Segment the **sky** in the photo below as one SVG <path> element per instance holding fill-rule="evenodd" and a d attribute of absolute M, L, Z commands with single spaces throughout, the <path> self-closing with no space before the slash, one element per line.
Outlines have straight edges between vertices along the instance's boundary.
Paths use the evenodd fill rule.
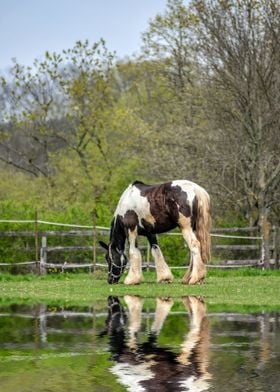
<path fill-rule="evenodd" d="M 108 49 L 117 53 L 117 57 L 121 58 L 139 53 L 141 44 L 141 35 L 148 27 L 149 20 L 159 13 L 163 13 L 166 7 L 166 0 L 0 0 L 0 71 L 6 70 L 12 63 L 11 59 L 16 58 L 19 63 L 25 65 L 32 65 L 34 59 L 43 57 L 45 51 L 54 52 L 60 52 L 64 49 L 72 48 L 76 41 L 88 39 L 91 44 L 104 37 Z"/>

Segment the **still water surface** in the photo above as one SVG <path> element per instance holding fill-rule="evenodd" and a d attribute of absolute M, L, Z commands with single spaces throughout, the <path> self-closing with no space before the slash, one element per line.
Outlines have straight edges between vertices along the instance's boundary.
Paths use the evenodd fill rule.
<path fill-rule="evenodd" d="M 235 313 L 210 313 L 201 299 L 195 297 L 146 299 L 134 296 L 126 296 L 122 298 L 112 297 L 86 308 L 49 306 L 40 304 L 31 306 L 13 305 L 8 307 L 0 306 L 0 391 L 6 392 L 49 391 L 55 392 L 70 391 L 172 391 L 214 392 L 249 391 L 280 392 L 280 313 L 239 314 Z"/>

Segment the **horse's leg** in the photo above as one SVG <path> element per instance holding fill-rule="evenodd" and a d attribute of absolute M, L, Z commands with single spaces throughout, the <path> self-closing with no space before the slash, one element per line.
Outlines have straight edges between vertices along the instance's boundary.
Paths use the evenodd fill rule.
<path fill-rule="evenodd" d="M 168 299 L 157 298 L 156 301 L 156 306 L 155 317 L 153 323 L 151 327 L 151 332 L 156 335 L 159 335 L 160 332 L 167 316 L 168 315 L 173 304 L 173 300 L 168 298 Z"/>
<path fill-rule="evenodd" d="M 181 352 L 177 359 L 178 362 L 184 365 L 188 365 L 192 362 L 192 357 L 196 357 L 199 364 L 199 371 L 200 375 L 194 382 L 195 390 L 206 390 L 209 386 L 208 381 L 212 376 L 208 373 L 209 357 L 209 337 L 210 339 L 209 323 L 206 316 L 206 305 L 196 297 L 184 297 L 182 301 L 189 313 L 190 319 L 190 329 L 181 347 Z M 200 386 L 205 388 L 198 388 Z"/>
<path fill-rule="evenodd" d="M 188 283 L 189 280 L 192 273 L 193 267 L 193 256 L 191 252 L 190 253 L 190 257 L 189 266 L 187 271 L 185 275 L 184 276 L 183 281 L 184 283 Z"/>
<path fill-rule="evenodd" d="M 136 337 L 139 330 L 141 326 L 141 322 L 142 310 L 144 300 L 140 297 L 136 296 L 126 295 L 125 297 L 124 295 L 124 300 L 127 306 L 128 306 L 129 316 L 129 337 L 128 344 L 130 349 L 135 349 L 137 348 L 137 344 Z"/>
<path fill-rule="evenodd" d="M 142 269 L 142 260 L 141 253 L 137 246 L 137 228 L 133 229 L 135 230 L 128 230 L 129 248 L 129 252 L 130 268 L 127 276 L 124 281 L 125 284 L 138 284 L 143 280 Z"/>
<path fill-rule="evenodd" d="M 206 274 L 206 267 L 202 260 L 201 256 L 201 252 L 200 250 L 201 246 L 194 232 L 191 227 L 190 219 L 185 217 L 180 220 L 180 224 L 183 237 L 187 243 L 190 250 L 190 261 L 189 268 L 183 278 L 183 283 L 190 284 L 202 284 Z"/>
<path fill-rule="evenodd" d="M 149 242 L 151 247 L 153 257 L 154 257 L 157 276 L 157 282 L 172 282 L 173 278 L 173 276 L 168 266 L 165 261 L 164 257 L 159 246 L 158 247 L 157 239 L 155 235 L 149 233 L 147 236 Z"/>

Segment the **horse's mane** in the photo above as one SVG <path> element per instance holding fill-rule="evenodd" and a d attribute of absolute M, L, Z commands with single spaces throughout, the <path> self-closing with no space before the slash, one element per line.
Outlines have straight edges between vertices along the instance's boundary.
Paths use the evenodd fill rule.
<path fill-rule="evenodd" d="M 147 185 L 141 181 L 136 180 L 131 184 L 134 185 L 140 184 L 143 185 Z"/>

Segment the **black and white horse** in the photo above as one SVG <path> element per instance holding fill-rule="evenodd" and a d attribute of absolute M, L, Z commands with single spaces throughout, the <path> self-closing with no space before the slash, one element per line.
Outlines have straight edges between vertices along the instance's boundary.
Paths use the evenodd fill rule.
<path fill-rule="evenodd" d="M 123 283 L 128 284 L 139 284 L 142 280 L 141 254 L 137 246 L 137 235 L 146 236 L 150 244 L 155 262 L 158 282 L 173 281 L 173 276 L 165 261 L 157 241 L 156 234 L 167 232 L 177 227 L 181 229 L 182 234 L 190 250 L 190 261 L 189 268 L 183 279 L 183 283 L 190 284 L 202 283 L 206 274 L 206 264 L 210 256 L 210 228 L 211 224 L 210 207 L 210 198 L 207 192 L 201 186 L 186 180 L 177 180 L 159 185 L 147 185 L 141 182 L 137 181 L 129 185 L 122 195 L 120 199 L 111 224 L 110 241 L 108 245 L 103 242 L 99 242 L 106 250 L 106 259 L 108 263 L 108 280 L 110 284 L 118 282 L 125 269 L 128 260 L 125 254 L 125 242 L 128 238 L 130 267 L 128 274 Z"/>
<path fill-rule="evenodd" d="M 211 376 L 208 371 L 209 361 L 210 330 L 204 302 L 198 297 L 183 297 L 182 301 L 189 316 L 189 330 L 175 353 L 173 346 L 161 345 L 158 338 L 169 314 L 173 305 L 173 300 L 168 298 L 157 298 L 154 317 L 149 327 L 145 326 L 145 334 L 148 334 L 147 338 L 143 337 L 143 328 L 142 311 L 144 299 L 136 296 L 126 295 L 123 299 L 128 311 L 127 317 L 123 306 L 117 297 L 108 297 L 108 315 L 105 329 L 99 336 L 109 335 L 109 347 L 114 363 L 110 370 L 117 378 L 120 383 L 130 391 L 169 391 L 173 390 L 202 392 L 209 389 Z"/>

